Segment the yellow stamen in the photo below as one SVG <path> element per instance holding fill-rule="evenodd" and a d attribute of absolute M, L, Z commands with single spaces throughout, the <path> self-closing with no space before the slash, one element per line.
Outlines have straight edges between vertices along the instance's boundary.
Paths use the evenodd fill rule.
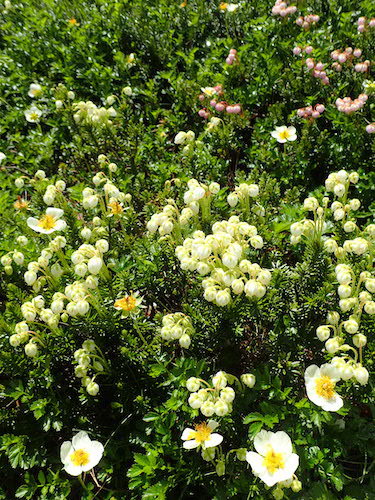
<path fill-rule="evenodd" d="M 40 227 L 46 230 L 49 230 L 54 228 L 56 224 L 56 222 L 55 218 L 51 215 L 46 214 L 39 220 L 38 225 Z"/>
<path fill-rule="evenodd" d="M 220 9 L 222 10 L 226 10 L 228 6 L 228 3 L 224 2 L 221 2 L 219 6 Z"/>
<path fill-rule="evenodd" d="M 37 121 L 39 119 L 39 115 L 36 113 L 32 112 L 31 114 L 30 112 L 30 119 L 34 121 Z"/>
<path fill-rule="evenodd" d="M 111 208 L 112 214 L 118 215 L 122 213 L 123 213 L 123 208 L 120 203 L 119 203 L 115 201 L 110 203 L 107 205 Z"/>
<path fill-rule="evenodd" d="M 190 433 L 195 435 L 190 438 L 190 439 L 194 439 L 198 442 L 200 443 L 204 442 L 209 439 L 210 436 L 212 431 L 209 426 L 205 423 L 203 423 L 195 425 L 195 429 L 194 433 Z"/>
<path fill-rule="evenodd" d="M 132 296 L 127 296 L 123 298 L 116 301 L 114 305 L 116 307 L 118 307 L 125 311 L 131 311 L 135 309 L 137 304 L 137 299 Z"/>
<path fill-rule="evenodd" d="M 27 209 L 29 204 L 27 201 L 21 198 L 14 203 L 14 207 L 18 210 L 20 210 Z"/>
<path fill-rule="evenodd" d="M 85 451 L 82 449 L 78 449 L 72 453 L 70 458 L 71 458 L 72 463 L 76 466 L 86 466 L 89 461 L 89 454 Z"/>
<path fill-rule="evenodd" d="M 285 131 L 280 132 L 280 137 L 281 139 L 285 139 L 287 140 L 290 136 L 291 135 L 289 131 L 287 130 L 283 130 Z"/>
<path fill-rule="evenodd" d="M 335 383 L 327 376 L 322 376 L 318 378 L 317 378 L 315 382 L 316 384 L 316 392 L 318 395 L 323 397 L 327 399 L 331 399 L 334 395 L 334 391 Z"/>
<path fill-rule="evenodd" d="M 284 460 L 283 455 L 282 453 L 278 453 L 273 450 L 273 448 L 271 448 L 266 454 L 264 458 L 263 465 L 267 468 L 268 472 L 272 474 L 276 472 L 279 468 L 284 468 L 285 464 Z"/>

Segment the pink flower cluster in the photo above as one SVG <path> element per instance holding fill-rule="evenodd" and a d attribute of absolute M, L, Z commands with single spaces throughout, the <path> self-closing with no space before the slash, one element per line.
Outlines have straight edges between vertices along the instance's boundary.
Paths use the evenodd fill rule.
<path fill-rule="evenodd" d="M 306 65 L 309 70 L 312 70 L 312 75 L 313 77 L 321 79 L 322 83 L 322 84 L 327 85 L 329 84 L 329 79 L 325 70 L 324 69 L 325 65 L 321 62 L 315 63 L 314 59 L 312 58 L 307 58 L 305 62 Z"/>
<path fill-rule="evenodd" d="M 299 55 L 303 52 L 307 54 L 311 54 L 313 52 L 313 48 L 312 46 L 308 46 L 304 47 L 297 46 L 293 48 L 293 54 L 295 55 Z"/>
<path fill-rule="evenodd" d="M 272 8 L 272 15 L 279 15 L 282 17 L 286 17 L 291 14 L 293 14 L 297 11 L 297 7 L 293 5 L 288 5 L 288 1 L 279 0 L 277 0 Z"/>
<path fill-rule="evenodd" d="M 366 126 L 366 132 L 370 134 L 375 133 L 375 123 L 370 123 L 370 124 Z"/>
<path fill-rule="evenodd" d="M 358 27 L 357 28 L 359 33 L 364 33 L 369 28 L 374 28 L 375 26 L 375 18 L 371 18 L 369 21 L 365 18 L 367 17 L 360 17 L 357 22 Z"/>
<path fill-rule="evenodd" d="M 347 114 L 351 114 L 361 109 L 367 101 L 368 97 L 366 94 L 360 94 L 357 99 L 352 100 L 350 97 L 338 98 L 335 103 L 338 110 Z"/>
<path fill-rule="evenodd" d="M 308 29 L 309 29 L 312 24 L 316 24 L 320 19 L 321 18 L 317 15 L 309 14 L 306 16 L 302 16 L 298 17 L 296 21 L 295 21 L 297 25 L 302 27 L 307 30 Z"/>
<path fill-rule="evenodd" d="M 302 118 L 307 119 L 311 121 L 314 119 L 319 118 L 321 114 L 325 111 L 325 106 L 322 104 L 318 104 L 314 106 L 316 107 L 310 106 L 308 106 L 304 108 L 299 108 L 297 111 L 297 115 Z"/>
<path fill-rule="evenodd" d="M 231 65 L 235 62 L 238 62 L 237 51 L 238 50 L 231 48 L 233 49 L 230 49 L 229 53 L 226 59 L 226 63 L 229 65 Z"/>
<path fill-rule="evenodd" d="M 240 104 L 237 104 L 231 105 L 224 101 L 217 102 L 214 98 L 210 102 L 210 104 L 216 111 L 221 112 L 225 111 L 230 114 L 240 114 L 242 110 Z"/>
<path fill-rule="evenodd" d="M 336 61 L 332 64 L 332 68 L 338 71 L 342 71 L 342 64 L 347 63 L 352 63 L 353 59 L 362 56 L 362 50 L 358 48 L 353 49 L 352 47 L 347 47 L 344 51 L 334 50 L 331 54 L 331 58 Z M 368 71 L 370 64 L 370 60 L 365 61 L 356 63 L 354 67 L 355 71 L 363 73 Z"/>

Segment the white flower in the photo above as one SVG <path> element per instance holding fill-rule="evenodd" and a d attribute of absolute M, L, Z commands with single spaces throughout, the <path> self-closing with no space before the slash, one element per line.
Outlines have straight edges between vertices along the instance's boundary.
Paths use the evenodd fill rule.
<path fill-rule="evenodd" d="M 72 441 L 66 441 L 61 445 L 60 454 L 61 460 L 64 465 L 64 469 L 69 475 L 78 476 L 83 472 L 87 472 L 97 465 L 101 459 L 104 451 L 103 445 L 97 441 L 91 441 L 86 432 L 82 431 L 73 437 Z"/>
<path fill-rule="evenodd" d="M 28 95 L 28 96 L 32 98 L 39 97 L 42 93 L 42 87 L 38 84 L 31 84 L 29 88 Z"/>
<path fill-rule="evenodd" d="M 284 143 L 288 141 L 295 141 L 297 138 L 296 131 L 295 127 L 292 126 L 288 127 L 284 125 L 282 126 L 276 127 L 274 131 L 271 132 L 271 136 L 276 139 L 279 143 Z"/>
<path fill-rule="evenodd" d="M 290 438 L 285 432 L 281 431 L 275 433 L 262 430 L 255 437 L 254 442 L 254 446 L 257 452 L 248 452 L 246 455 L 247 462 L 251 465 L 253 473 L 257 476 L 270 487 L 281 481 L 285 481 L 292 477 L 299 464 L 299 459 L 298 455 L 292 452 L 292 443 Z"/>
<path fill-rule="evenodd" d="M 217 446 L 222 442 L 223 438 L 220 434 L 211 432 L 218 428 L 218 424 L 215 420 L 211 420 L 206 423 L 196 424 L 195 429 L 187 428 L 183 431 L 181 438 L 184 441 L 183 446 L 186 449 L 193 449 L 202 446 L 203 449 L 210 448 Z"/>
<path fill-rule="evenodd" d="M 307 395 L 311 401 L 326 411 L 338 411 L 343 405 L 343 400 L 335 391 L 335 383 L 341 380 L 336 367 L 330 364 L 325 364 L 320 367 L 312 365 L 307 368 L 305 372 L 305 379 Z"/>
<path fill-rule="evenodd" d="M 32 107 L 24 112 L 25 117 L 28 122 L 33 123 L 37 123 L 42 115 L 42 111 L 41 110 L 34 106 L 32 106 Z"/>
<path fill-rule="evenodd" d="M 1 163 L 6 157 L 6 155 L 2 152 L 0 152 L 0 165 Z"/>
<path fill-rule="evenodd" d="M 66 226 L 66 222 L 60 219 L 63 214 L 63 210 L 58 208 L 48 207 L 44 216 L 39 219 L 30 216 L 27 220 L 27 225 L 32 229 L 37 232 L 45 234 L 49 234 L 55 231 L 59 231 L 64 230 Z"/>

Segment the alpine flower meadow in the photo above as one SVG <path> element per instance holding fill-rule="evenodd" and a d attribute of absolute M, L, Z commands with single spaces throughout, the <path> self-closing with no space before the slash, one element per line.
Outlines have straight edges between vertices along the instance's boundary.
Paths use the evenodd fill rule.
<path fill-rule="evenodd" d="M 0 199 L 0 499 L 163 500 L 370 500 L 375 498 L 375 400 L 374 396 L 375 308 L 374 139 L 375 135 L 374 6 L 369 0 L 330 2 L 267 0 L 230 2 L 195 0 L 45 2 L 6 0 L 0 7 L 1 42 Z"/>

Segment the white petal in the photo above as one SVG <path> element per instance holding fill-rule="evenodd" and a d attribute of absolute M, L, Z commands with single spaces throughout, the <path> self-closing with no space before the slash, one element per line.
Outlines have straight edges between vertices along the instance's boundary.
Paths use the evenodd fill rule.
<path fill-rule="evenodd" d="M 190 428 L 185 428 L 183 432 L 181 438 L 183 440 L 187 440 L 191 439 L 191 436 L 192 434 L 195 435 L 195 431 L 194 430 Z"/>
<path fill-rule="evenodd" d="M 252 468 L 253 472 L 257 475 L 263 473 L 266 469 L 264 465 L 263 466 L 264 459 L 262 456 L 256 453 L 251 451 L 252 452 L 247 452 L 246 457 L 247 462 L 249 463 Z"/>
<path fill-rule="evenodd" d="M 271 134 L 272 137 L 277 139 L 279 137 L 279 133 L 276 131 L 272 131 Z"/>
<path fill-rule="evenodd" d="M 194 439 L 194 440 L 185 441 L 183 444 L 183 447 L 186 449 L 193 449 L 198 447 L 200 443 Z"/>
<path fill-rule="evenodd" d="M 61 209 L 52 207 L 50 207 L 46 209 L 46 214 L 49 215 L 53 216 L 55 219 L 59 219 L 63 214 L 65 212 Z"/>
<path fill-rule="evenodd" d="M 271 438 L 271 444 L 276 453 L 281 453 L 286 455 L 290 455 L 292 452 L 292 443 L 290 438 L 286 433 L 282 431 L 277 431 L 279 432 L 274 433 Z"/>
<path fill-rule="evenodd" d="M 277 483 L 278 481 L 277 474 L 270 474 L 266 468 L 263 472 L 258 474 L 259 478 L 268 486 L 271 487 Z"/>
<path fill-rule="evenodd" d="M 91 470 L 94 467 L 99 463 L 103 455 L 104 449 L 103 444 L 98 441 L 92 441 L 88 450 L 87 451 L 89 454 L 89 461 L 86 465 L 82 466 L 82 470 L 85 471 Z"/>
<path fill-rule="evenodd" d="M 67 458 L 74 450 L 70 441 L 66 441 L 62 443 L 60 450 L 60 457 L 62 462 L 65 463 L 65 462 Z"/>
<path fill-rule="evenodd" d="M 77 476 L 81 474 L 82 472 L 82 467 L 73 465 L 74 464 L 69 463 L 64 466 L 64 470 L 69 474 L 75 476 Z"/>
<path fill-rule="evenodd" d="M 327 376 L 332 379 L 333 382 L 338 382 L 341 378 L 338 371 L 336 367 L 330 364 L 325 364 L 320 367 L 320 374 L 323 375 Z"/>
<path fill-rule="evenodd" d="M 278 138 L 277 137 L 277 141 L 280 143 L 286 143 L 287 141 L 287 139 L 282 138 L 284 139 Z"/>
<path fill-rule="evenodd" d="M 83 450 L 89 449 L 90 445 L 91 445 L 91 441 L 88 435 L 85 431 L 81 431 L 75 435 L 72 440 L 72 443 L 75 450 L 80 449 L 85 449 Z"/>
<path fill-rule="evenodd" d="M 321 406 L 323 410 L 328 411 L 338 411 L 343 405 L 343 401 L 341 397 L 336 393 L 335 393 L 333 397 L 329 399 L 325 399 L 322 405 Z"/>
<path fill-rule="evenodd" d="M 288 132 L 292 135 L 295 135 L 296 133 L 296 128 L 294 126 L 290 126 L 287 128 Z"/>
<path fill-rule="evenodd" d="M 272 433 L 264 430 L 262 430 L 255 436 L 254 441 L 254 446 L 256 450 L 259 454 L 264 456 L 267 453 L 271 438 L 272 437 Z"/>
<path fill-rule="evenodd" d="M 284 124 L 283 126 L 279 126 L 275 127 L 275 130 L 280 133 L 280 132 L 284 132 L 288 129 L 287 128 Z"/>
<path fill-rule="evenodd" d="M 304 377 L 306 382 L 310 381 L 310 379 L 315 378 L 320 376 L 320 370 L 318 366 L 316 365 L 310 365 L 305 371 Z"/>
<path fill-rule="evenodd" d="M 292 135 L 288 137 L 288 140 L 290 141 L 294 141 L 298 138 L 297 137 L 296 135 Z"/>
<path fill-rule="evenodd" d="M 27 220 L 27 225 L 32 229 L 36 231 L 40 231 L 38 230 L 40 229 L 38 225 L 39 220 L 34 217 L 29 217 Z"/>
<path fill-rule="evenodd" d="M 215 420 L 209 420 L 207 424 L 207 425 L 210 429 L 212 431 L 216 429 L 219 425 Z"/>
<path fill-rule="evenodd" d="M 205 449 L 206 448 L 208 448 L 213 447 L 218 445 L 223 441 L 223 437 L 220 434 L 216 433 L 212 433 L 210 436 L 210 438 L 204 442 Z"/>
<path fill-rule="evenodd" d="M 299 457 L 297 454 L 293 453 L 286 459 L 284 470 L 288 473 L 286 477 L 282 480 L 285 480 L 292 476 L 298 467 L 299 463 Z"/>

